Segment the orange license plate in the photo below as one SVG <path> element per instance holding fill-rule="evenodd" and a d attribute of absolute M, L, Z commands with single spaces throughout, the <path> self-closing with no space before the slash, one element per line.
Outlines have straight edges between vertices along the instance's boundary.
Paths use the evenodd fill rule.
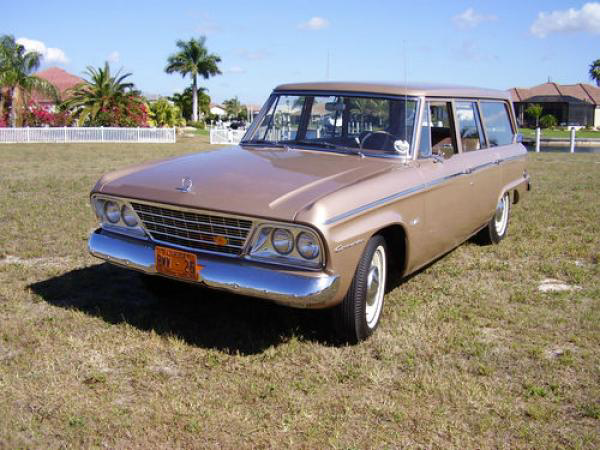
<path fill-rule="evenodd" d="M 198 281 L 198 277 L 197 258 L 195 254 L 174 249 L 157 246 L 155 249 L 155 263 L 157 272 L 166 275 L 192 281 Z"/>

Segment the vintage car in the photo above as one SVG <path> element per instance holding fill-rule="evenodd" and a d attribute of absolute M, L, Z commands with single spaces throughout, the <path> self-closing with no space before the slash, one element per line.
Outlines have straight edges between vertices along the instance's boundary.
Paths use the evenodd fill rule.
<path fill-rule="evenodd" d="M 151 275 L 158 275 L 301 308 L 333 308 L 334 325 L 345 342 L 357 342 L 370 336 L 380 323 L 388 274 L 393 268 L 402 277 L 413 273 L 473 236 L 482 243 L 498 243 L 507 233 L 511 208 L 530 189 L 526 149 L 518 142 L 513 109 L 505 91 L 434 85 L 403 85 L 337 82 L 285 84 L 275 89 L 238 146 L 130 167 L 103 176 L 91 191 L 91 202 L 101 226 L 89 238 L 90 253 L 109 262 Z"/>

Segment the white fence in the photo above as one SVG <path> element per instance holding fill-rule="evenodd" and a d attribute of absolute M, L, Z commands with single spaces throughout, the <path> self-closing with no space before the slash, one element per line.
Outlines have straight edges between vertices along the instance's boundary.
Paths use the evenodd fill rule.
<path fill-rule="evenodd" d="M 236 130 L 224 128 L 215 128 L 210 128 L 210 144 L 235 144 L 239 143 L 246 132 L 246 129 L 238 129 Z"/>
<path fill-rule="evenodd" d="M 110 127 L 49 127 L 35 128 L 25 127 L 23 128 L 0 128 L 0 143 L 92 143 L 96 142 L 119 143 L 176 143 L 176 128 L 132 128 Z"/>

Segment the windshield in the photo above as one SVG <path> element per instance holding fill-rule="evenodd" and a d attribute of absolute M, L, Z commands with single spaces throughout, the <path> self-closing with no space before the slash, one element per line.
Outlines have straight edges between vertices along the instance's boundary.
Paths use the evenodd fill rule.
<path fill-rule="evenodd" d="M 297 95 L 275 94 L 269 100 L 269 105 L 265 114 L 259 120 L 251 135 L 246 137 L 243 143 L 282 144 L 304 145 L 325 149 L 389 153 L 408 152 L 412 142 L 417 100 L 409 98 L 391 98 L 372 96 L 356 96 L 331 94 Z"/>

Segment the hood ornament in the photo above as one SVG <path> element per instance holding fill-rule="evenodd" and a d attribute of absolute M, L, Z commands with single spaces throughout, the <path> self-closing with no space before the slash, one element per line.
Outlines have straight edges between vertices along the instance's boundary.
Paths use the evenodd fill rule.
<path fill-rule="evenodd" d="M 181 180 L 181 186 L 176 188 L 178 191 L 187 193 L 192 191 L 191 190 L 193 185 L 193 180 L 189 177 L 183 177 Z"/>

